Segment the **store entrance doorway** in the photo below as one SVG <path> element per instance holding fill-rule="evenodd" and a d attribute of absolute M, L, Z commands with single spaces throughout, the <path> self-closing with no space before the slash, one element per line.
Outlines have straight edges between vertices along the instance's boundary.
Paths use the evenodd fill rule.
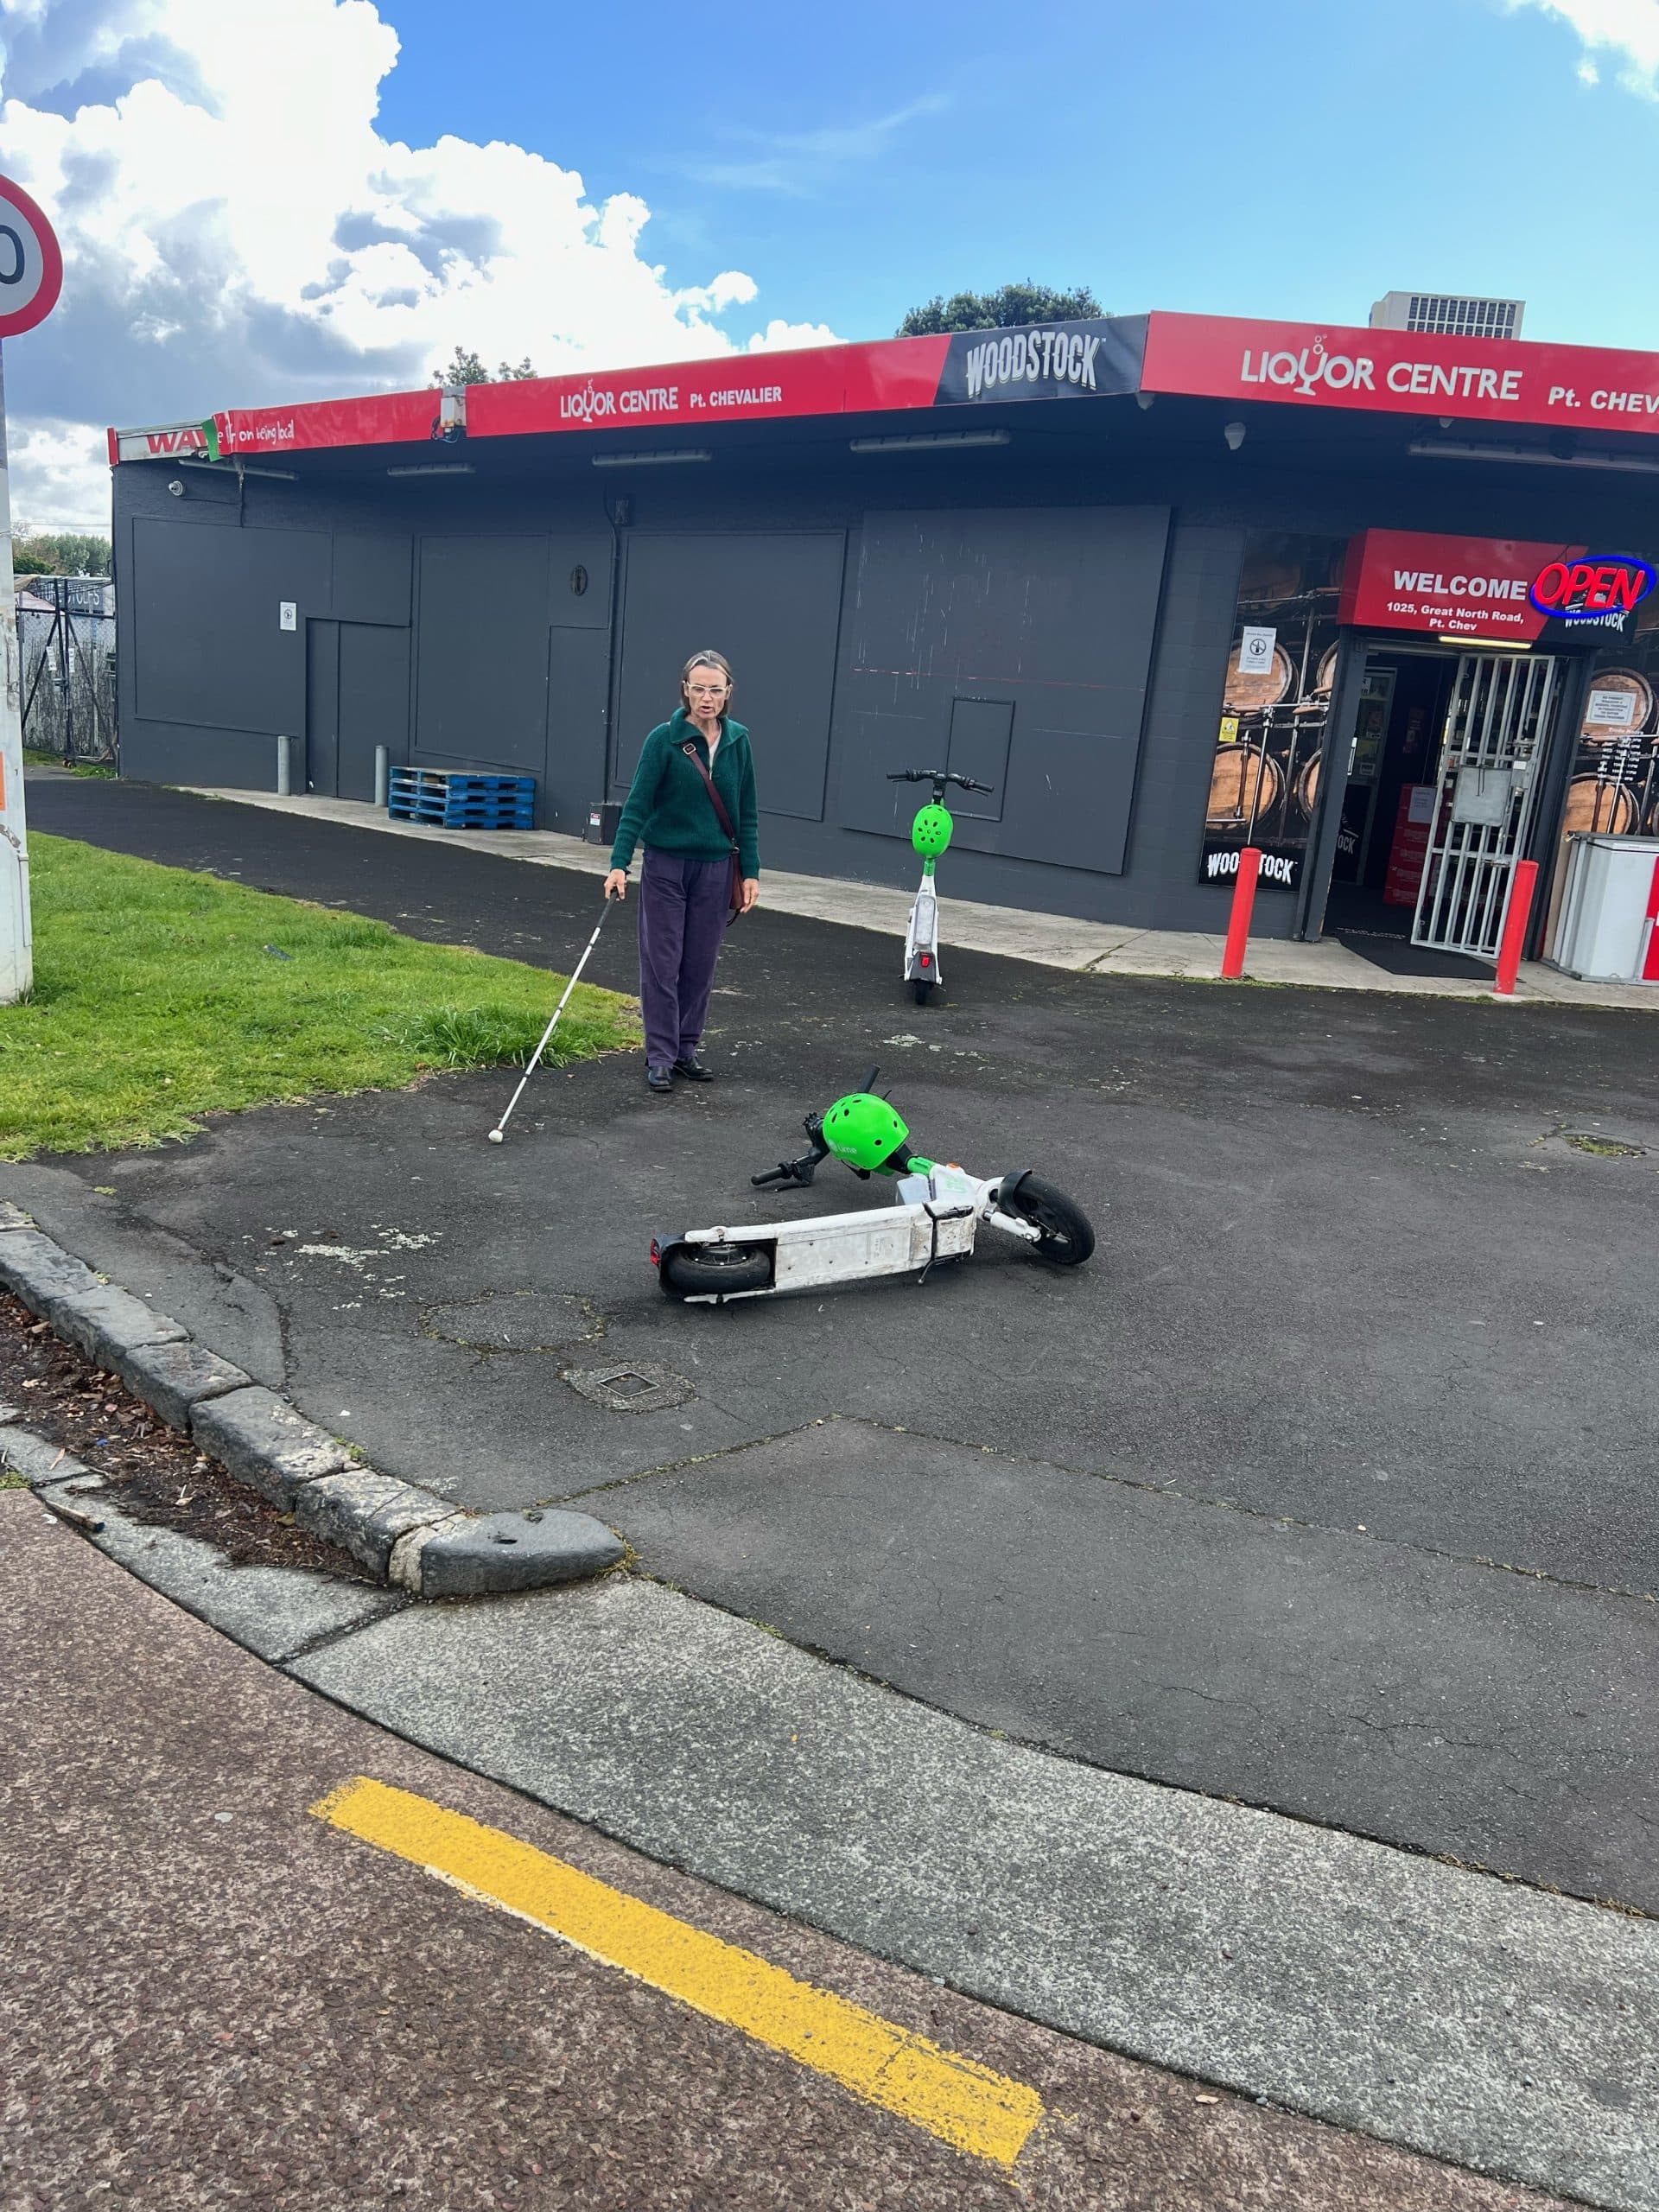
<path fill-rule="evenodd" d="M 1358 696 L 1323 929 L 1389 972 L 1471 976 L 1494 959 L 1516 863 L 1526 851 L 1561 681 L 1561 664 L 1550 657 L 1389 640 L 1364 646 L 1357 682 Z"/>
<path fill-rule="evenodd" d="M 1467 652 L 1459 656 L 1445 723 L 1437 779 L 1437 796 L 1411 936 L 1416 944 L 1495 961 L 1518 862 L 1526 850 L 1558 694 L 1559 662 L 1549 656 Z"/>

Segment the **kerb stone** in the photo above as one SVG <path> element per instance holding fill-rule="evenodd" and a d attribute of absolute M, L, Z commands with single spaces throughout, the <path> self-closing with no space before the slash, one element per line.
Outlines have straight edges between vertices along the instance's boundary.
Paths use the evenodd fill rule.
<path fill-rule="evenodd" d="M 31 1487 L 38 1488 L 88 1476 L 92 1471 L 62 1447 L 23 1428 L 8 1426 L 0 1428 L 0 1466 L 22 1476 Z"/>
<path fill-rule="evenodd" d="M 182 1340 L 188 1333 L 179 1323 L 121 1288 L 108 1285 L 57 1296 L 48 1301 L 45 1314 L 58 1335 L 73 1343 L 99 1366 L 111 1369 L 120 1352 L 143 1345 Z"/>
<path fill-rule="evenodd" d="M 18 1228 L 0 1237 L 0 1285 L 16 1294 L 35 1313 L 45 1315 L 52 1300 L 64 1296 L 87 1293 L 100 1287 L 96 1274 L 42 1233 L 34 1228 Z"/>
<path fill-rule="evenodd" d="M 188 1339 L 135 1345 L 111 1352 L 109 1363 L 123 1381 L 171 1427 L 188 1433 L 192 1408 L 200 1402 L 251 1386 L 251 1378 L 245 1370 Z"/>
<path fill-rule="evenodd" d="M 195 1404 L 190 1413 L 190 1432 L 203 1451 L 219 1460 L 226 1469 L 287 1510 L 302 1486 L 321 1477 L 342 1471 L 352 1464 L 346 1447 L 302 1416 L 280 1395 L 261 1387 L 251 1387 Z"/>
<path fill-rule="evenodd" d="M 454 1515 L 429 1529 L 416 1530 L 397 1546 L 392 1566 L 393 1579 L 427 1599 L 512 1592 L 594 1576 L 618 1563 L 626 1548 L 606 1525 L 590 1515 L 553 1509 L 532 1509 L 526 1513 L 504 1512 L 481 1516 Z"/>
<path fill-rule="evenodd" d="M 394 1544 L 410 1532 L 453 1516 L 453 1503 L 415 1485 L 368 1469 L 354 1467 L 306 1483 L 296 1493 L 293 1505 L 296 1522 L 320 1537 L 337 1544 L 381 1580 L 387 1579 Z"/>

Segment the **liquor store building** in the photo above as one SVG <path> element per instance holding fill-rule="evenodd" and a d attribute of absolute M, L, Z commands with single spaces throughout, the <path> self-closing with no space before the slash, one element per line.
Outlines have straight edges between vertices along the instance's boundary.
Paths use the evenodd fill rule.
<path fill-rule="evenodd" d="M 594 803 L 625 793 L 645 734 L 677 703 L 679 665 L 699 645 L 727 653 L 759 767 L 763 867 L 907 884 L 912 793 L 889 770 L 947 766 L 994 787 L 960 804 L 946 890 L 965 898 L 1157 929 L 1220 929 L 1243 844 L 1264 854 L 1257 931 L 1287 938 L 1341 932 L 1387 966 L 1493 955 L 1516 861 L 1541 863 L 1529 950 L 1547 951 L 1569 833 L 1659 834 L 1659 356 L 1506 340 L 1159 314 L 219 414 L 206 423 L 112 432 L 122 772 L 143 780 L 270 790 L 283 737 L 298 789 L 368 801 L 376 760 L 533 777 L 538 826 L 581 836 Z"/>

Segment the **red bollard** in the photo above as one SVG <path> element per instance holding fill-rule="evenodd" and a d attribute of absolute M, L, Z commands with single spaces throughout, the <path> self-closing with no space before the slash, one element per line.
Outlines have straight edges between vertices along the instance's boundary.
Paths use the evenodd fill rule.
<path fill-rule="evenodd" d="M 1522 950 L 1534 898 L 1539 870 L 1537 862 L 1524 860 L 1517 865 L 1507 914 L 1498 950 L 1495 989 L 1496 995 L 1509 995 L 1513 994 L 1522 956 Z"/>
<path fill-rule="evenodd" d="M 1641 981 L 1659 982 L 1659 860 L 1656 860 L 1644 922 L 1643 956 L 1639 964 L 1639 976 Z"/>
<path fill-rule="evenodd" d="M 1230 917 L 1221 971 L 1222 978 L 1234 980 L 1242 978 L 1262 858 L 1260 849 L 1246 846 L 1241 850 Z"/>

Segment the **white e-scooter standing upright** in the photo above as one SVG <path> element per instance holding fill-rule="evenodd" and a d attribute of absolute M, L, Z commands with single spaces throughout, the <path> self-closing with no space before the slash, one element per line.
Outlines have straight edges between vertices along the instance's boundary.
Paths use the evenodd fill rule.
<path fill-rule="evenodd" d="M 912 843 L 924 862 L 920 883 L 909 916 L 904 973 L 917 1003 L 925 1005 L 939 986 L 938 907 L 935 879 L 936 861 L 950 843 L 955 823 L 944 803 L 947 786 L 953 783 L 964 791 L 988 792 L 995 788 L 950 771 L 911 769 L 888 772 L 887 780 L 931 783 L 932 798 L 918 810 L 912 825 Z"/>

